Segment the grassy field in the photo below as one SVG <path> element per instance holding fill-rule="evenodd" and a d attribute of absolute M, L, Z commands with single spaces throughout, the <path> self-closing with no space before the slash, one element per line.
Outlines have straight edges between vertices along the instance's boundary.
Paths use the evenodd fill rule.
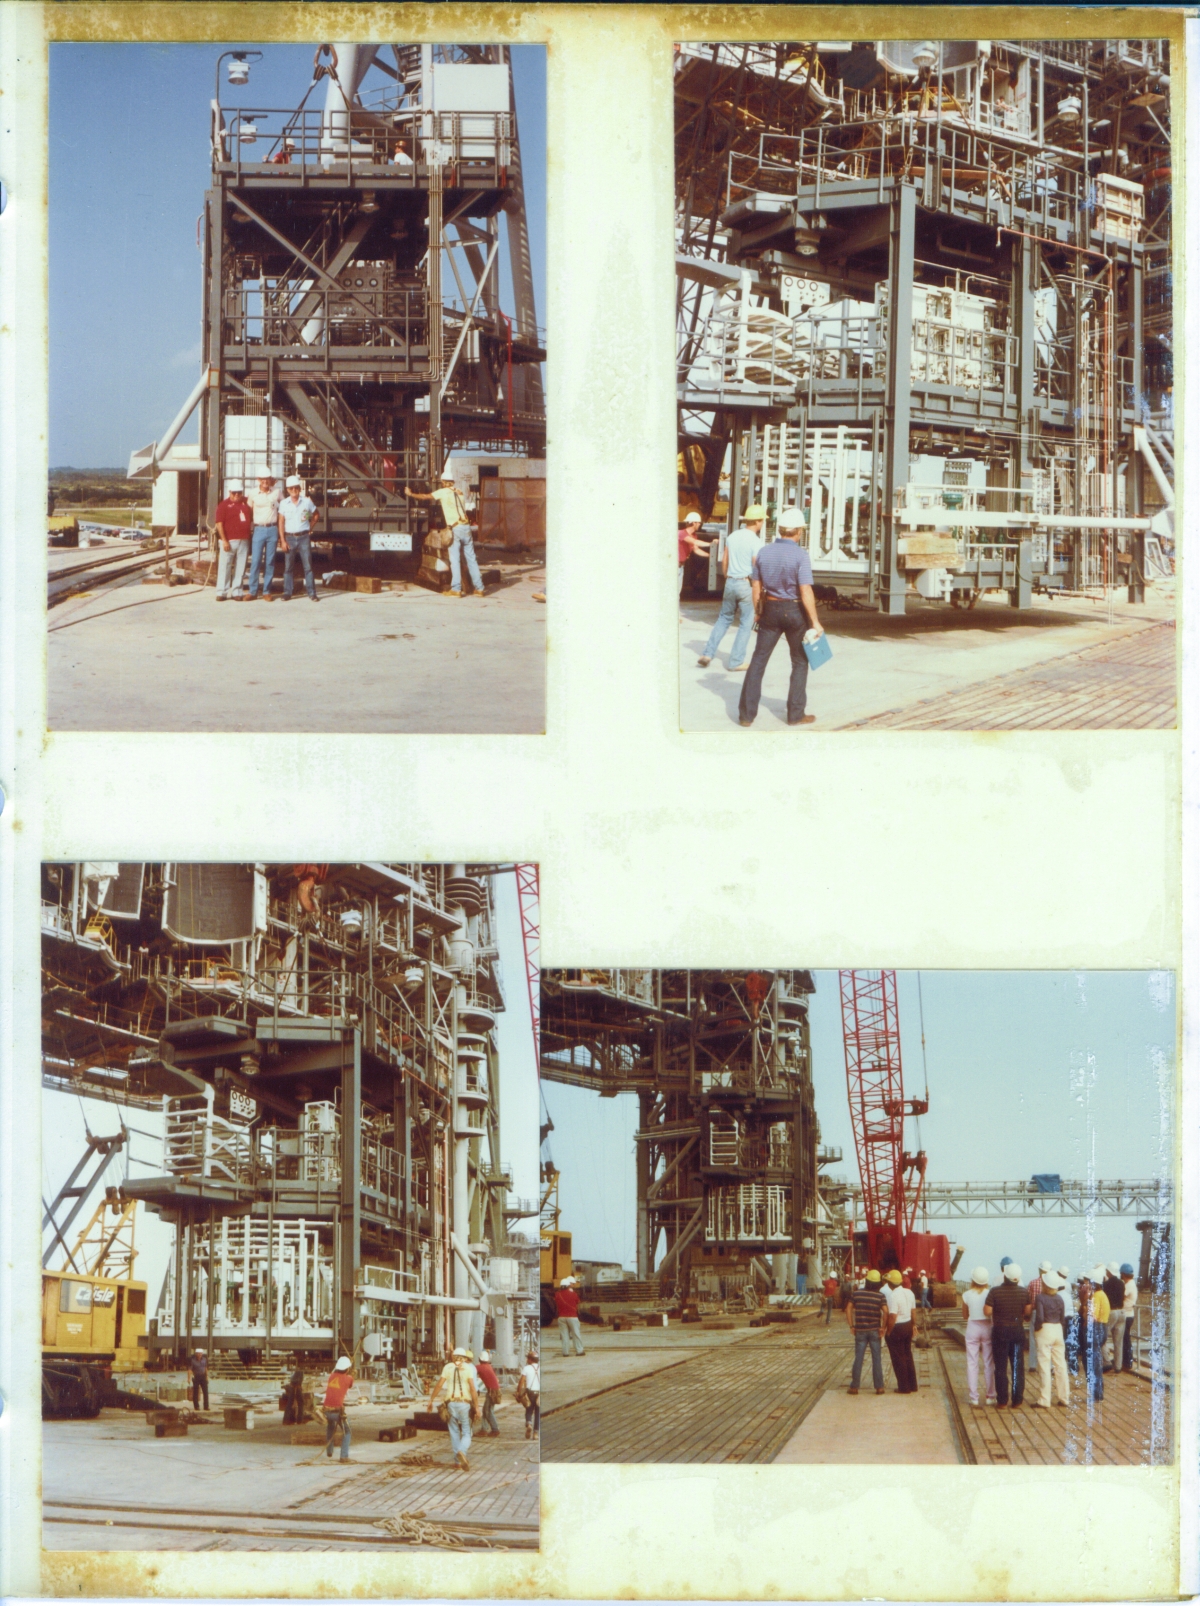
<path fill-rule="evenodd" d="M 151 515 L 150 506 L 138 507 L 119 506 L 113 507 L 69 505 L 56 507 L 55 517 L 65 517 L 125 527 L 135 524 L 149 526 Z"/>

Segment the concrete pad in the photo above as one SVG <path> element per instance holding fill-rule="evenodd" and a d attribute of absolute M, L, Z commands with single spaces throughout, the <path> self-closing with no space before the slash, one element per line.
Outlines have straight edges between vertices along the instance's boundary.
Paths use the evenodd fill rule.
<path fill-rule="evenodd" d="M 808 709 L 818 723 L 793 733 L 796 739 L 915 704 L 929 698 L 1113 640 L 1176 615 L 1173 587 L 1154 588 L 1145 604 L 1129 605 L 1122 591 L 1103 600 L 1035 598 L 1030 610 L 1016 611 L 998 598 L 985 598 L 970 612 L 945 605 L 912 603 L 905 617 L 893 618 L 868 610 L 824 610 L 822 617 L 833 652 L 832 659 L 808 677 Z M 738 730 L 738 701 L 746 674 L 727 671 L 734 635 L 730 631 L 711 665 L 701 670 L 696 662 L 719 610 L 719 598 L 684 601 L 679 629 L 680 727 L 686 731 Z M 786 642 L 781 640 L 768 666 L 755 730 L 786 731 L 786 694 L 791 665 Z"/>
<path fill-rule="evenodd" d="M 49 614 L 47 720 L 50 730 L 203 731 L 373 733 L 541 733 L 545 726 L 546 607 L 532 598 L 544 589 L 544 568 L 504 564 L 504 582 L 485 597 L 455 599 L 412 586 L 375 594 L 319 590 L 316 606 L 300 590 L 291 601 L 217 602 L 214 589 L 143 583 L 139 577 L 99 587 L 53 608 Z"/>
<path fill-rule="evenodd" d="M 723 1345 L 762 1336 L 760 1331 L 746 1327 L 739 1330 L 706 1332 L 691 1325 L 661 1329 L 640 1328 L 624 1334 L 583 1327 L 586 1355 L 563 1357 L 550 1329 L 544 1334 L 541 1358 L 543 1410 L 569 1405 L 590 1395 L 687 1360 L 701 1364 Z"/>
<path fill-rule="evenodd" d="M 942 1390 L 936 1387 L 921 1389 L 916 1394 L 901 1395 L 891 1387 L 880 1397 L 868 1386 L 857 1396 L 850 1396 L 844 1388 L 826 1390 L 775 1459 L 775 1464 L 957 1464 L 961 1459 L 949 1410 Z"/>

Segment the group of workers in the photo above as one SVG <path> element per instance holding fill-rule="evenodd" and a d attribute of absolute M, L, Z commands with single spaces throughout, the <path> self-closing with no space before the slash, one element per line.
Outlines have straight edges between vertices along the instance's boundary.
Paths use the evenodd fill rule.
<path fill-rule="evenodd" d="M 1102 1263 L 1076 1281 L 1072 1309 L 1070 1269 L 1040 1262 L 1037 1275 L 1025 1284 L 1019 1264 L 1004 1256 L 998 1282 L 984 1265 L 976 1268 L 960 1302 L 965 1325 L 968 1396 L 971 1406 L 1023 1407 L 1027 1373 L 1037 1378 L 1038 1396 L 1031 1406 L 1045 1409 L 1070 1403 L 1070 1375 L 1082 1373 L 1092 1400 L 1103 1400 L 1105 1372 L 1133 1372 L 1133 1325 L 1139 1289 L 1130 1264 Z M 865 1355 L 870 1350 L 875 1393 L 885 1393 L 881 1344 L 886 1341 L 899 1394 L 918 1391 L 912 1352 L 915 1309 L 932 1303 L 932 1282 L 924 1272 L 860 1270 L 848 1288 L 832 1275 L 824 1283 L 826 1324 L 838 1302 L 843 1307 L 855 1344 L 849 1393 L 858 1394 Z"/>
<path fill-rule="evenodd" d="M 993 1287 L 987 1267 L 977 1267 L 961 1303 L 966 1325 L 968 1392 L 971 1405 L 979 1405 L 979 1362 L 982 1355 L 986 1404 L 1019 1408 L 1023 1405 L 1027 1370 L 1037 1375 L 1040 1397 L 1031 1403 L 1037 1408 L 1050 1408 L 1052 1391 L 1058 1406 L 1069 1404 L 1069 1375 L 1082 1373 L 1092 1400 L 1103 1400 L 1105 1372 L 1133 1372 L 1133 1323 L 1138 1300 L 1138 1287 L 1131 1264 L 1101 1263 L 1075 1283 L 1072 1311 L 1070 1269 L 1043 1261 L 1029 1284 L 1023 1284 L 1021 1268 L 1007 1257 L 1001 1262 L 1001 1281 Z"/>
<path fill-rule="evenodd" d="M 726 538 L 720 562 L 724 585 L 720 612 L 697 662 L 700 669 L 711 665 L 728 630 L 736 624 L 736 632 L 728 663 L 731 673 L 747 672 L 739 700 L 738 723 L 750 728 L 757 717 L 766 667 L 782 636 L 787 638 L 791 660 L 786 716 L 789 727 L 814 724 L 816 716 L 806 712 L 808 657 L 805 649 L 825 634 L 817 612 L 810 555 L 798 539 L 805 526 L 804 512 L 794 507 L 781 510 L 776 521 L 776 539 L 768 544 L 762 535 L 768 514 L 760 504 L 747 506 L 740 526 Z M 696 510 L 688 512 L 678 532 L 679 590 L 681 594 L 686 564 L 693 553 L 707 554 L 712 544 L 701 539 L 702 517 Z M 753 657 L 746 662 L 751 633 L 757 631 Z"/>
<path fill-rule="evenodd" d="M 461 1470 L 469 1471 L 468 1455 L 474 1430 L 491 1437 L 500 1437 L 494 1409 L 501 1399 L 500 1382 L 486 1350 L 476 1359 L 468 1348 L 454 1347 L 429 1398 L 430 1412 L 441 1399 L 455 1463 Z M 351 1432 L 346 1399 L 356 1380 L 350 1356 L 338 1357 L 327 1379 L 322 1404 L 326 1430 L 325 1454 L 330 1460 L 340 1439 L 340 1462 L 350 1462 Z M 537 1438 L 540 1425 L 540 1375 L 537 1351 L 529 1350 L 519 1376 L 515 1397 L 525 1410 L 525 1439 Z M 197 1348 L 189 1359 L 194 1409 L 199 1410 L 202 1396 L 205 1410 L 209 1408 L 208 1362 L 205 1349 Z M 295 1370 L 283 1392 L 284 1424 L 304 1421 L 302 1369 Z M 483 1428 L 474 1429 L 481 1420 Z"/>
<path fill-rule="evenodd" d="M 294 565 L 298 557 L 303 570 L 305 588 L 310 601 L 317 602 L 311 557 L 311 542 L 320 522 L 320 511 L 305 493 L 300 476 L 289 476 L 282 491 L 273 475 L 260 476 L 256 490 L 247 498 L 242 480 L 227 481 L 225 498 L 218 504 L 214 517 L 219 545 L 216 600 L 274 601 L 273 586 L 277 549 L 284 552 L 283 600 L 291 600 L 294 587 Z"/>
<path fill-rule="evenodd" d="M 248 499 L 242 479 L 227 481 L 225 498 L 217 505 L 214 519 L 218 540 L 217 600 L 274 601 L 273 585 L 277 550 L 284 551 L 283 600 L 291 600 L 294 587 L 293 572 L 297 557 L 302 565 L 306 593 L 312 602 L 318 601 L 312 567 L 311 543 L 320 525 L 320 511 L 305 491 L 301 477 L 289 475 L 282 490 L 273 475 L 262 475 Z M 438 505 L 447 531 L 451 586 L 448 596 L 463 597 L 463 563 L 475 595 L 484 596 L 484 583 L 476 555 L 468 509 L 449 469 L 443 471 L 437 491 L 422 493 L 405 486 L 405 497 Z"/>

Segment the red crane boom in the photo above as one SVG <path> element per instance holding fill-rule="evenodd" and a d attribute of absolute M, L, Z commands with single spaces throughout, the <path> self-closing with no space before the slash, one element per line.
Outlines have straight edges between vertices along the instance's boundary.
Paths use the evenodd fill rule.
<path fill-rule="evenodd" d="M 848 970 L 839 972 L 849 1102 L 866 1219 L 868 1264 L 882 1271 L 911 1264 L 918 1269 L 934 1269 L 919 1265 L 925 1234 L 910 1244 L 926 1166 L 925 1152 L 910 1154 L 904 1150 L 904 1117 L 927 1113 L 929 1100 L 904 1098 L 895 970 Z"/>

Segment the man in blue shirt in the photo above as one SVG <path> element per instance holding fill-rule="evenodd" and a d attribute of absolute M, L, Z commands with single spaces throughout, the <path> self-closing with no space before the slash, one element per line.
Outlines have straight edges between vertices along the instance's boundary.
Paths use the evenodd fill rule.
<path fill-rule="evenodd" d="M 293 574 L 295 557 L 299 555 L 303 567 L 305 587 L 310 601 L 317 601 L 311 561 L 311 538 L 319 522 L 320 514 L 314 503 L 303 493 L 303 483 L 300 477 L 293 475 L 286 480 L 287 494 L 280 503 L 278 514 L 278 531 L 285 553 L 284 600 L 290 600 L 293 594 Z"/>
<path fill-rule="evenodd" d="M 729 661 L 729 669 L 734 672 L 744 670 L 754 615 L 750 576 L 754 559 L 763 546 L 762 529 L 766 514 L 762 506 L 755 504 L 746 509 L 741 526 L 729 535 L 721 561 L 725 582 L 721 610 L 697 664 L 703 668 L 710 664 L 736 615 L 738 626 Z"/>
<path fill-rule="evenodd" d="M 763 547 L 755 557 L 751 572 L 751 584 L 758 629 L 756 645 L 739 704 L 739 725 L 750 727 L 756 718 L 766 666 L 781 636 L 787 636 L 792 665 L 787 702 L 787 724 L 796 725 L 812 723 L 816 717 L 805 713 L 808 664 L 802 641 L 809 626 L 818 637 L 824 633 L 817 614 L 811 562 L 807 550 L 796 543 L 796 532 L 804 526 L 804 515 L 793 507 L 781 512 L 777 525 L 778 540 Z"/>

